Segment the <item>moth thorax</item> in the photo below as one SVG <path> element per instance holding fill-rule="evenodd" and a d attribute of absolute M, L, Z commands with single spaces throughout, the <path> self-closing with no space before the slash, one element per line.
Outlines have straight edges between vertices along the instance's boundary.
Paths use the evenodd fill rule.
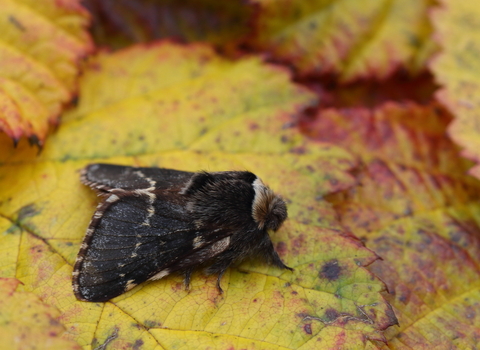
<path fill-rule="evenodd" d="M 276 231 L 280 227 L 287 217 L 287 209 L 284 200 L 279 196 L 274 193 L 271 189 L 264 185 L 262 181 L 258 178 L 253 182 L 253 186 L 255 193 L 255 195 L 252 207 L 252 215 L 260 230 L 269 229 Z"/>

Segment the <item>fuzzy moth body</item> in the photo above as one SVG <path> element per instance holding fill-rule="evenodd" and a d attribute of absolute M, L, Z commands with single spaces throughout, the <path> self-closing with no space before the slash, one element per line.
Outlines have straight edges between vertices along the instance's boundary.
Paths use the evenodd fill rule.
<path fill-rule="evenodd" d="M 285 269 L 291 269 L 283 263 L 275 250 L 268 234 L 269 230 L 276 231 L 287 218 L 287 210 L 285 202 L 252 173 L 247 171 L 201 172 L 196 173 L 160 168 L 140 168 L 107 164 L 91 164 L 81 171 L 81 181 L 96 191 L 103 199 L 94 213 L 77 257 L 73 273 L 73 290 L 79 300 L 96 302 L 108 300 L 124 293 L 144 281 L 160 279 L 174 272 L 185 274 L 185 283 L 188 288 L 192 271 L 200 266 L 207 266 L 206 273 L 218 275 L 217 286 L 221 293 L 220 281 L 223 274 L 230 265 L 253 255 L 263 257 L 267 263 Z"/>

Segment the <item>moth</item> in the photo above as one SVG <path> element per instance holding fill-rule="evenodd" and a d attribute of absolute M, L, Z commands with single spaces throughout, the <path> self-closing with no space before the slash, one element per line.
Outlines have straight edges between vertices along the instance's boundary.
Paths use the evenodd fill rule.
<path fill-rule="evenodd" d="M 218 275 L 217 288 L 222 293 L 220 282 L 223 274 L 229 266 L 251 256 L 258 256 L 268 263 L 282 269 L 293 270 L 284 264 L 275 250 L 268 232 L 278 230 L 287 217 L 287 209 L 285 201 L 268 187 L 253 173 L 245 171 L 203 172 L 188 172 L 162 168 L 133 167 L 108 164 L 92 164 L 81 170 L 81 181 L 96 191 L 102 198 L 91 220 L 76 260 L 73 273 L 73 291 L 79 300 L 96 302 L 106 301 L 124 293 L 146 280 L 157 280 L 175 272 L 184 274 L 185 286 L 188 290 L 192 272 L 199 267 L 205 267 L 208 274 Z"/>

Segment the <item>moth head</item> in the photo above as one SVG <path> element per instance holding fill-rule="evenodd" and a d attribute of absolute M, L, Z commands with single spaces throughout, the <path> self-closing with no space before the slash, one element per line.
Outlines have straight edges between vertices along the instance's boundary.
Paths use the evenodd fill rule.
<path fill-rule="evenodd" d="M 271 189 L 264 185 L 262 181 L 258 178 L 253 182 L 253 186 L 255 193 L 255 195 L 252 207 L 252 215 L 260 230 L 266 229 L 275 231 L 278 230 L 287 217 L 287 209 L 285 201 L 279 196 L 274 193 Z"/>

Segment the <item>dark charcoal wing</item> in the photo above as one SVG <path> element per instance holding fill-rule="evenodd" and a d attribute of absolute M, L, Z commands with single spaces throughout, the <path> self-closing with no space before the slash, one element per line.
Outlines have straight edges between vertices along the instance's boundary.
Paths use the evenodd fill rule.
<path fill-rule="evenodd" d="M 123 293 L 146 280 L 160 278 L 176 270 L 195 266 L 212 257 L 212 254 L 204 254 L 209 246 L 229 235 L 228 231 L 212 228 L 196 229 L 193 222 L 185 214 L 184 203 L 176 203 L 169 199 L 167 194 L 157 193 L 154 202 L 147 192 L 140 195 L 136 193 L 112 192 L 99 206 L 88 229 L 74 268 L 73 279 L 74 290 L 78 299 L 90 301 L 106 301 Z M 222 252 L 217 243 L 214 256 Z"/>
<path fill-rule="evenodd" d="M 96 190 L 103 192 L 108 192 L 114 189 L 122 189 L 126 190 L 145 189 L 153 187 L 157 189 L 166 189 L 177 186 L 181 187 L 187 183 L 194 173 L 181 171 L 171 169 L 140 167 L 134 167 L 98 163 L 91 164 L 84 168 L 81 173 L 81 181 L 85 184 Z"/>

